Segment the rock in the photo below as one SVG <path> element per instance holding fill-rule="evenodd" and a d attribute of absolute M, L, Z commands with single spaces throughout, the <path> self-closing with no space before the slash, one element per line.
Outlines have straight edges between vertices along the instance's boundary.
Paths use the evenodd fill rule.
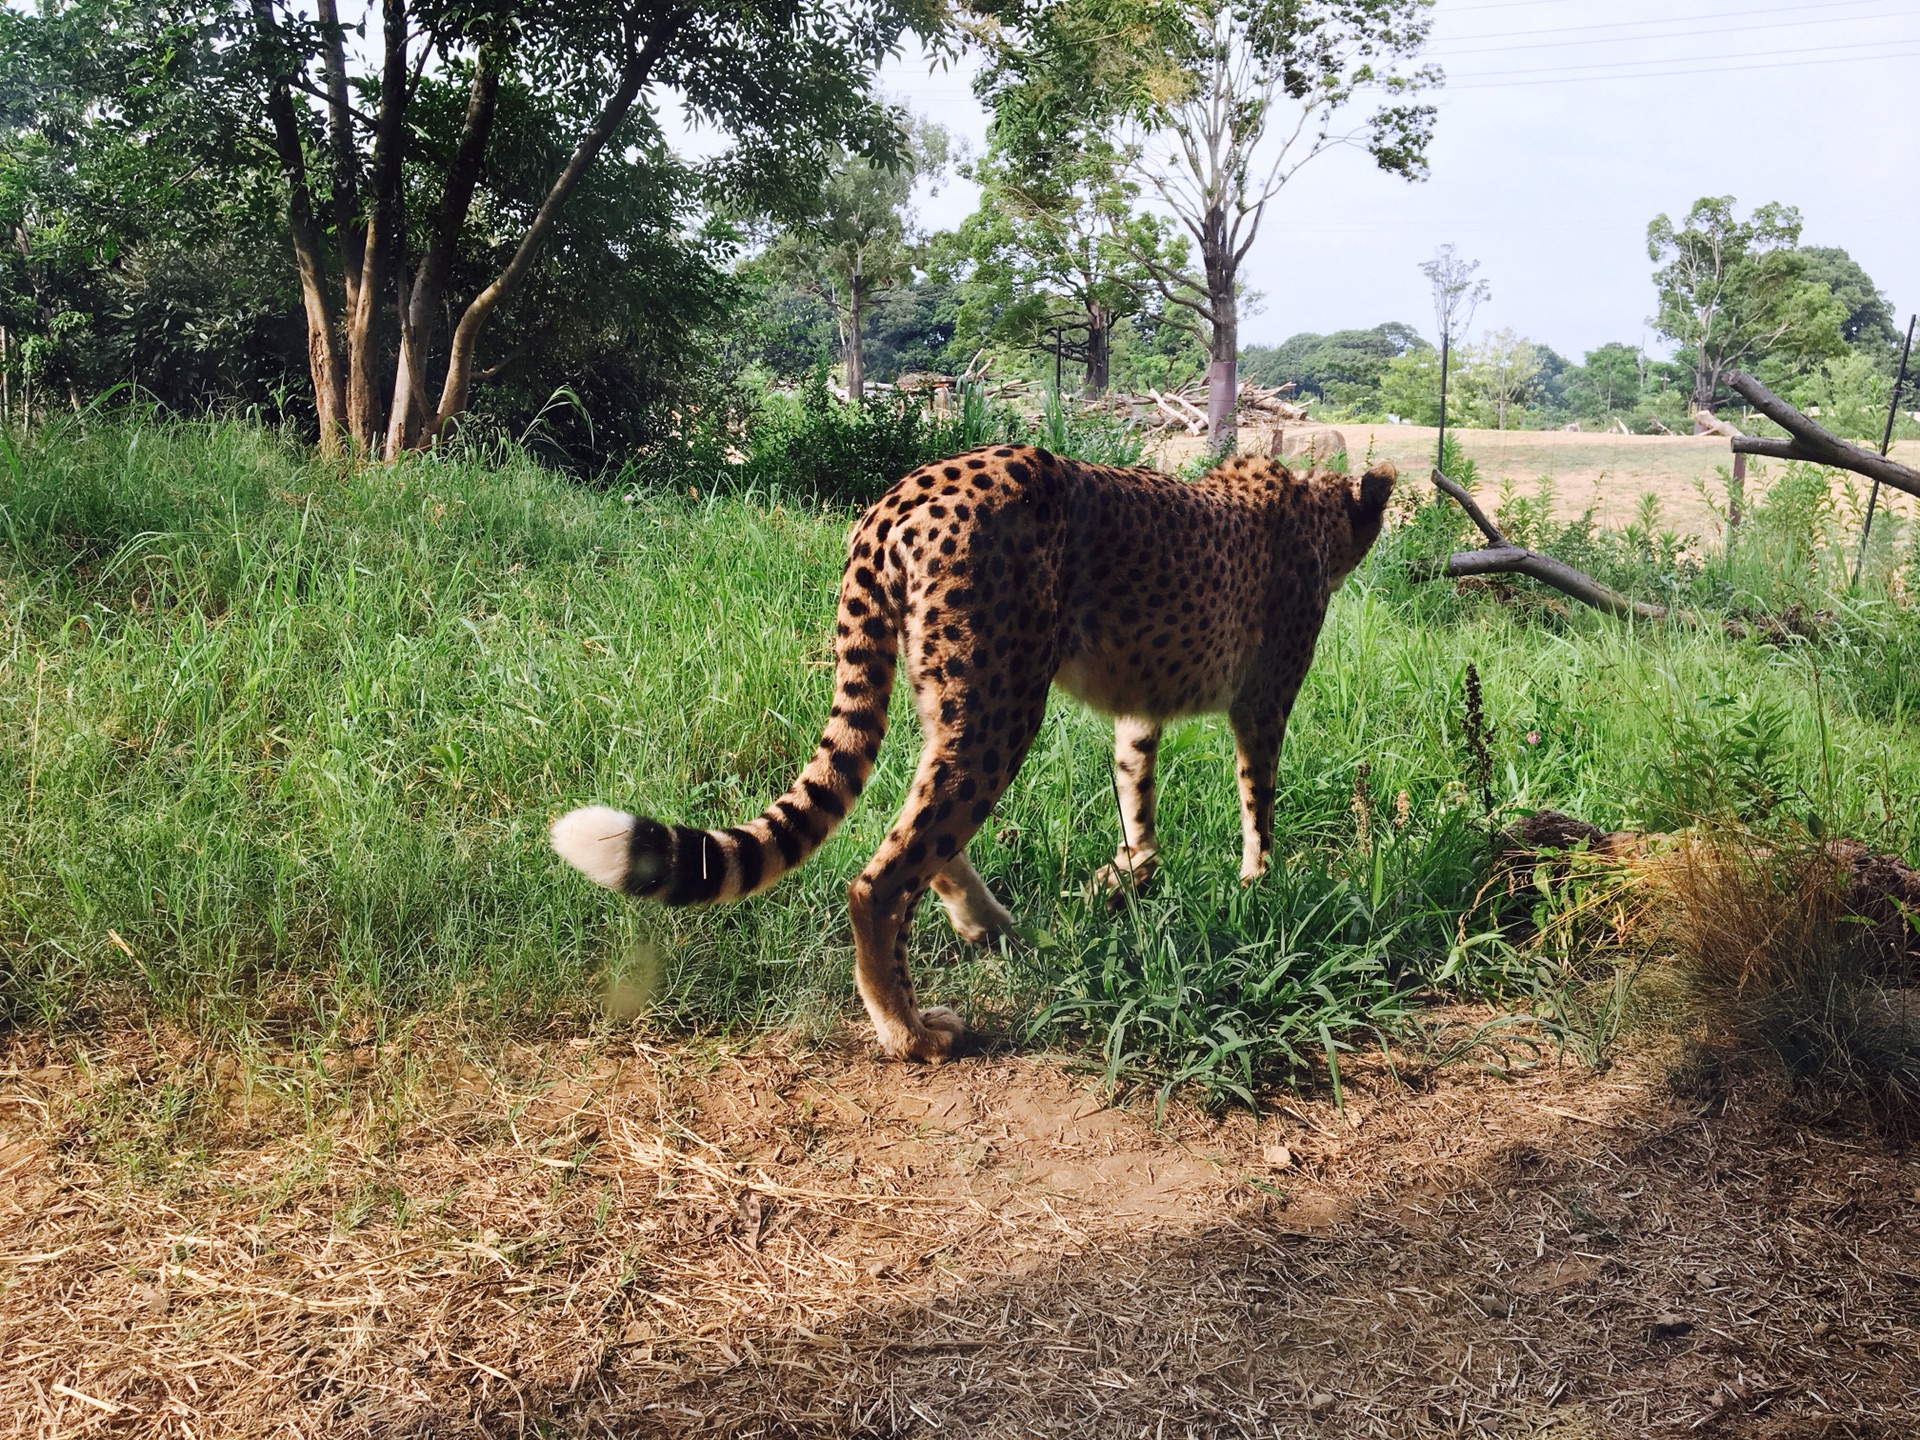
<path fill-rule="evenodd" d="M 1275 429 L 1269 452 L 1272 457 L 1292 463 L 1298 462 L 1309 467 L 1330 461 L 1335 455 L 1350 453 L 1347 440 L 1342 432 L 1330 426 L 1305 424 L 1294 426 L 1284 426 Z"/>

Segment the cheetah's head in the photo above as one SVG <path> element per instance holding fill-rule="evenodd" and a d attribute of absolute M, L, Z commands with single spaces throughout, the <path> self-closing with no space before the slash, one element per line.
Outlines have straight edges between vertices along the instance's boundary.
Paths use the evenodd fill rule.
<path fill-rule="evenodd" d="M 1397 470 L 1391 463 L 1380 462 L 1367 470 L 1357 484 L 1348 476 L 1328 475 L 1330 495 L 1335 507 L 1335 522 L 1330 554 L 1327 559 L 1332 587 L 1336 589 L 1359 564 L 1375 542 L 1382 527 L 1385 509 L 1397 478 Z"/>

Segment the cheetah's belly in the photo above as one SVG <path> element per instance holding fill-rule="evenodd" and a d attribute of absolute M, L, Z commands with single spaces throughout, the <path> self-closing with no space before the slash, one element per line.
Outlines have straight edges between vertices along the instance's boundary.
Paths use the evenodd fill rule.
<path fill-rule="evenodd" d="M 1225 710 L 1238 691 L 1243 669 L 1237 657 L 1199 647 L 1173 653 L 1113 644 L 1071 654 L 1056 673 L 1053 683 L 1069 694 L 1102 713 L 1160 720 Z"/>

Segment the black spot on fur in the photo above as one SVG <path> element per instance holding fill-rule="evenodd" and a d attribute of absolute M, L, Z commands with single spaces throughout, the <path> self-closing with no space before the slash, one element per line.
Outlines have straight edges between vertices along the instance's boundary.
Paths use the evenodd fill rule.
<path fill-rule="evenodd" d="M 863 787 L 865 778 L 863 762 L 857 754 L 842 750 L 836 750 L 831 754 L 830 764 L 833 770 L 842 775 L 848 782 L 852 793 L 857 795 Z"/>
<path fill-rule="evenodd" d="M 802 858 L 804 848 L 801 839 L 781 815 L 773 813 L 765 817 L 768 828 L 781 855 L 784 867 L 790 869 Z"/>

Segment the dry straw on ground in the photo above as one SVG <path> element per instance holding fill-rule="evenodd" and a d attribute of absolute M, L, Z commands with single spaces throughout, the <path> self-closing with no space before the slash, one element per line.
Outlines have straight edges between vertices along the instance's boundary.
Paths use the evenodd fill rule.
<path fill-rule="evenodd" d="M 1652 1066 L 1599 1078 L 1552 1066 L 1508 1082 L 1457 1069 L 1402 1089 L 1381 1069 L 1351 1078 L 1348 1109 L 1291 1101 L 1263 1120 L 1178 1113 L 1166 1125 L 1102 1103 L 1048 1059 L 979 1058 L 934 1072 L 846 1056 L 551 1043 L 512 1049 L 487 1067 L 436 1062 L 452 1047 L 418 1039 L 412 1050 L 339 1055 L 326 1072 L 284 1061 L 244 1075 L 169 1045 L 10 1046 L 0 1120 L 0 1430 L 20 1435 L 319 1436 L 571 1433 L 633 1435 L 1887 1435 L 1920 1413 L 1920 1170 L 1870 1135 L 1787 1123 L 1764 1092 L 1674 1099 Z"/>

